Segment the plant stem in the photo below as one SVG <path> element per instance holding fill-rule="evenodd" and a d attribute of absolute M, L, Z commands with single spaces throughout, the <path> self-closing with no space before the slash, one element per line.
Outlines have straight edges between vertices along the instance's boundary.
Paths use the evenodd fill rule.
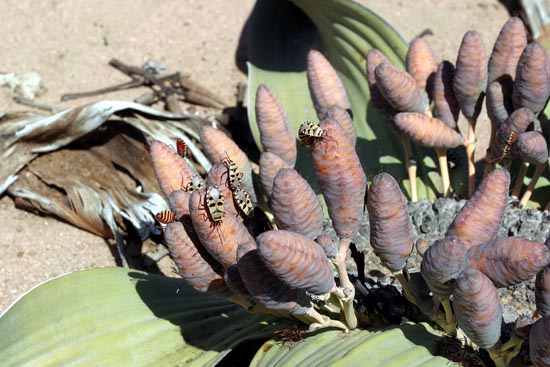
<path fill-rule="evenodd" d="M 446 320 L 447 324 L 451 324 L 456 323 L 454 314 L 450 301 L 450 299 L 446 298 L 448 299 L 442 299 L 440 300 L 443 307 L 445 311 Z"/>
<path fill-rule="evenodd" d="M 512 359 L 520 352 L 522 344 L 524 341 L 523 339 L 519 338 L 513 334 L 510 340 L 501 346 L 500 343 L 494 348 L 488 351 L 491 358 L 497 367 L 504 367 L 509 366 Z"/>
<path fill-rule="evenodd" d="M 465 143 L 466 153 L 468 161 L 468 189 L 469 197 L 471 197 L 475 190 L 475 136 L 475 119 L 468 119 L 468 132 L 467 139 Z"/>
<path fill-rule="evenodd" d="M 411 143 L 409 138 L 401 135 L 402 143 L 404 148 L 405 154 L 405 163 L 407 171 L 410 184 L 411 197 L 411 201 L 414 202 L 418 201 L 417 187 L 416 182 L 416 177 L 417 169 L 416 162 L 412 153 Z"/>
<path fill-rule="evenodd" d="M 297 318 L 303 322 L 310 325 L 308 331 L 313 331 L 321 328 L 330 327 L 334 327 L 342 329 L 347 331 L 348 327 L 343 323 L 339 321 L 330 319 L 330 318 L 319 313 L 314 309 L 310 307 L 305 314 L 297 315 L 293 315 Z"/>
<path fill-rule="evenodd" d="M 344 316 L 348 325 L 349 329 L 355 329 L 357 326 L 357 320 L 353 306 L 353 303 L 355 295 L 355 289 L 348 276 L 345 263 L 348 249 L 351 242 L 351 238 L 341 238 L 339 244 L 339 250 L 337 256 L 333 262 L 338 273 L 341 288 L 348 290 L 349 294 L 346 294 L 346 298 L 342 299 Z"/>
<path fill-rule="evenodd" d="M 533 176 L 527 188 L 520 201 L 520 207 L 522 207 L 526 205 L 530 198 L 537 182 L 539 178 L 545 169 L 546 167 L 546 163 L 542 163 L 544 164 L 537 165 L 533 174 Z"/>
<path fill-rule="evenodd" d="M 415 305 L 417 304 L 417 302 L 416 298 L 410 290 L 410 288 L 407 280 L 403 273 L 401 271 L 397 272 L 392 273 L 400 283 L 402 287 L 405 298 Z"/>
<path fill-rule="evenodd" d="M 523 161 L 521 164 L 520 169 L 516 178 L 514 188 L 511 197 L 518 199 L 520 194 L 523 186 L 523 181 L 528 169 L 529 165 L 529 163 Z"/>
<path fill-rule="evenodd" d="M 438 159 L 443 188 L 442 192 L 445 198 L 450 196 L 450 180 L 447 161 L 447 148 L 435 148 Z"/>

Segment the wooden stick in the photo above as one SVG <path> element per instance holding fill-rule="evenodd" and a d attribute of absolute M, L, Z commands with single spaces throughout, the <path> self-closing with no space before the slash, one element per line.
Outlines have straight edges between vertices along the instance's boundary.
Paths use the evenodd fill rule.
<path fill-rule="evenodd" d="M 59 112 L 62 108 L 47 105 L 43 104 L 37 103 L 29 99 L 20 96 L 16 96 L 13 98 L 15 102 L 21 104 L 35 108 L 47 111 L 51 113 L 55 113 Z"/>

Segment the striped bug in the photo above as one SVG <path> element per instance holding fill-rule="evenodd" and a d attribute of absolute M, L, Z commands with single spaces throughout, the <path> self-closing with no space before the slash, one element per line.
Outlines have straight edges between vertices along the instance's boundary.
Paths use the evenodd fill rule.
<path fill-rule="evenodd" d="M 217 222 L 221 222 L 225 214 L 224 203 L 224 197 L 222 193 L 218 189 L 215 185 L 208 188 L 207 193 L 205 199 L 206 208 L 211 220 L 215 223 Z"/>
<path fill-rule="evenodd" d="M 176 141 L 176 146 L 178 155 L 179 155 L 183 158 L 185 158 L 187 156 L 187 152 L 188 148 L 186 142 L 185 144 L 184 140 L 178 138 Z"/>
<path fill-rule="evenodd" d="M 167 224 L 175 221 L 175 215 L 172 211 L 166 210 L 160 212 L 155 214 L 155 218 L 158 219 L 156 220 L 162 224 Z"/>
<path fill-rule="evenodd" d="M 300 125 L 299 132 L 299 138 L 303 146 L 307 146 L 312 145 L 315 140 L 324 136 L 324 132 L 322 128 L 317 124 L 311 121 L 306 121 Z"/>
<path fill-rule="evenodd" d="M 490 164 L 497 163 L 501 161 L 506 158 L 509 154 L 512 146 L 515 141 L 517 136 L 515 132 L 511 130 L 508 136 L 502 147 L 502 153 L 500 156 L 489 161 Z"/>
<path fill-rule="evenodd" d="M 239 169 L 236 163 L 232 160 L 229 157 L 226 152 L 226 158 L 224 158 L 223 162 L 226 166 L 228 170 L 228 176 L 230 189 L 233 190 L 237 189 L 240 185 L 241 181 L 242 181 L 243 173 L 239 171 Z"/>
<path fill-rule="evenodd" d="M 235 188 L 232 192 L 233 194 L 233 198 L 235 202 L 242 212 L 248 217 L 252 216 L 254 213 L 254 208 L 251 199 L 250 194 L 244 190 L 239 187 Z"/>
<path fill-rule="evenodd" d="M 203 189 L 204 185 L 203 181 L 199 175 L 195 175 L 188 183 L 185 189 L 186 191 L 191 193 L 191 192 Z"/>

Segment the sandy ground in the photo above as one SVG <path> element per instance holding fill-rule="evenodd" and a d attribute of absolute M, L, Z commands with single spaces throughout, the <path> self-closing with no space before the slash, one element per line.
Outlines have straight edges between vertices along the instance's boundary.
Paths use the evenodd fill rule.
<path fill-rule="evenodd" d="M 229 102 L 235 100 L 236 83 L 246 81 L 246 76 L 236 68 L 235 55 L 242 28 L 254 4 L 254 0 L 212 0 L 208 1 L 176 0 L 70 1 L 45 0 L 40 2 L 24 1 L 4 1 L 0 3 L 0 23 L 4 32 L 0 48 L 0 73 L 11 72 L 21 74 L 32 71 L 40 75 L 47 90 L 36 102 L 63 107 L 70 107 L 100 99 L 116 99 L 131 100 L 142 93 L 144 89 L 120 92 L 97 98 L 87 98 L 61 103 L 58 99 L 62 93 L 85 91 L 127 81 L 124 75 L 106 65 L 113 56 L 129 64 L 139 65 L 148 60 L 167 64 L 171 70 L 185 72 Z M 40 282 L 57 275 L 83 268 L 113 265 L 114 261 L 110 248 L 105 240 L 50 218 L 41 217 L 16 209 L 10 197 L 2 197 L 0 204 L 0 312 L 23 293 Z M 427 38 L 439 60 L 448 59 L 454 62 L 462 36 L 466 31 L 474 29 L 481 33 L 489 52 L 498 32 L 508 17 L 507 10 L 496 0 L 467 0 L 458 2 L 453 0 L 408 2 L 400 0 L 373 1 L 363 1 L 391 24 L 408 40 L 429 27 L 435 34 Z M 27 108 L 14 103 L 7 88 L 0 88 L 0 111 Z"/>

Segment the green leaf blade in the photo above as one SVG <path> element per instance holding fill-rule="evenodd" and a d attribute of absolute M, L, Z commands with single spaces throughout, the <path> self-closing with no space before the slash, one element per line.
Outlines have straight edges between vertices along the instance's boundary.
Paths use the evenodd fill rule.
<path fill-rule="evenodd" d="M 276 330 L 288 325 L 288 321 L 261 314 L 249 314 L 241 307 L 215 297 L 197 292 L 183 285 L 180 279 L 168 278 L 120 268 L 102 268 L 73 273 L 47 282 L 34 289 L 18 301 L 0 317 L 0 359 L 7 365 L 27 366 L 92 365 L 173 366 L 177 365 L 196 366 L 214 365 L 236 345 L 245 340 L 270 336 Z"/>
<path fill-rule="evenodd" d="M 437 355 L 443 339 L 426 324 L 415 324 L 409 323 L 377 332 L 371 332 L 364 330 L 357 330 L 345 335 L 342 331 L 326 330 L 314 335 L 307 336 L 302 341 L 294 342 L 292 348 L 279 342 L 269 341 L 258 351 L 251 364 L 252 367 L 289 367 L 298 365 L 310 367 L 317 366 L 357 366 L 361 365 L 377 367 L 404 366 L 452 366 L 456 364 L 441 356 Z"/>

